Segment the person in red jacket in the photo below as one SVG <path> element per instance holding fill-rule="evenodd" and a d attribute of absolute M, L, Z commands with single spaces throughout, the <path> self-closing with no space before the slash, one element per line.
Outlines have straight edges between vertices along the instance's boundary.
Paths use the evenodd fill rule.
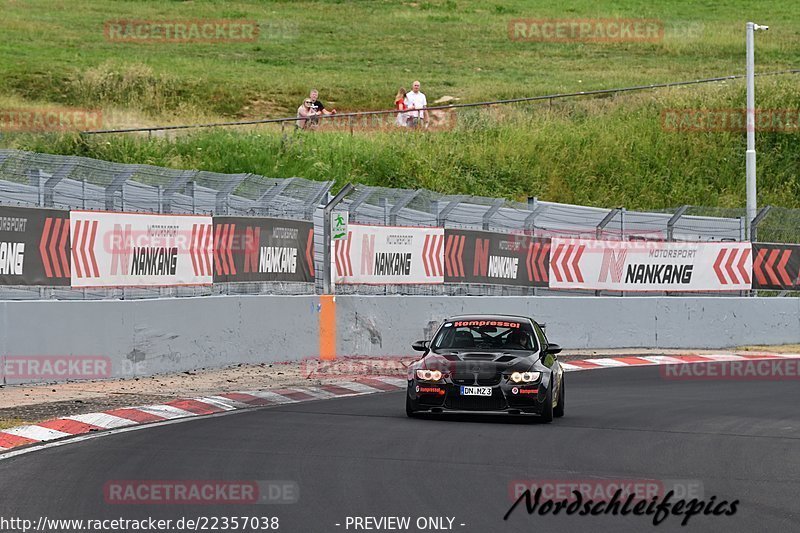
<path fill-rule="evenodd" d="M 407 108 L 405 99 L 407 94 L 406 90 L 402 87 L 400 87 L 396 95 L 395 102 L 395 108 L 399 111 L 403 111 Z M 407 127 L 407 122 L 405 113 L 398 113 L 397 115 L 396 122 L 398 126 Z"/>

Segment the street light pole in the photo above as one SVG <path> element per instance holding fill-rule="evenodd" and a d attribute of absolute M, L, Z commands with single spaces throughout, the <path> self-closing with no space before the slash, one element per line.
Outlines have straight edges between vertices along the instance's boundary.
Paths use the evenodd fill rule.
<path fill-rule="evenodd" d="M 754 31 L 761 30 L 769 30 L 768 26 L 759 25 L 752 22 L 746 22 L 746 127 L 747 139 L 746 162 L 746 187 L 747 205 L 746 209 L 747 235 L 754 234 L 751 227 L 757 211 L 756 161 L 755 140 L 755 115 L 754 92 Z"/>

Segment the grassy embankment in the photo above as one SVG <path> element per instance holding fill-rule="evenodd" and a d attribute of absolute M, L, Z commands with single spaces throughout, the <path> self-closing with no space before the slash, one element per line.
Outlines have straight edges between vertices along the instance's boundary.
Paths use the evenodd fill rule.
<path fill-rule="evenodd" d="M 430 102 L 447 95 L 461 102 L 651 83 L 743 72 L 745 19 L 734 18 L 738 12 L 771 24 L 771 32 L 758 35 L 758 70 L 791 68 L 800 51 L 800 13 L 781 1 L 750 2 L 733 0 L 715 6 L 677 1 L 571 2 L 569 9 L 549 3 L 458 1 L 404 2 L 203 2 L 177 3 L 96 1 L 56 3 L 34 0 L 6 4 L 0 26 L 7 37 L 0 46 L 0 109 L 67 107 L 102 109 L 105 126 L 116 127 L 285 116 L 292 114 L 311 85 L 319 88 L 325 101 L 343 111 L 387 108 L 398 85 L 421 79 Z M 112 160 L 228 172 L 252 172 L 276 177 L 299 176 L 398 187 L 424 187 L 446 193 L 465 193 L 521 199 L 532 194 L 546 200 L 634 208 L 659 208 L 685 204 L 738 207 L 744 204 L 744 134 L 666 131 L 661 120 L 665 109 L 740 109 L 745 101 L 742 81 L 710 86 L 695 86 L 600 99 L 566 101 L 552 105 L 522 104 L 492 110 L 459 112 L 454 130 L 416 133 L 372 128 L 284 135 L 275 127 L 206 131 L 154 139 L 135 135 L 80 138 L 66 134 L 3 134 L 0 145 L 38 151 L 82 155 Z M 590 18 L 654 18 L 664 24 L 664 39 L 654 43 L 557 43 L 518 42 L 508 38 L 508 22 L 518 18 Z M 102 30 L 107 19 L 251 19 L 261 21 L 262 32 L 256 42 L 202 43 L 109 43 Z M 760 202 L 800 208 L 800 135 L 795 131 L 758 135 Z M 800 76 L 759 79 L 758 107 L 800 110 Z"/>

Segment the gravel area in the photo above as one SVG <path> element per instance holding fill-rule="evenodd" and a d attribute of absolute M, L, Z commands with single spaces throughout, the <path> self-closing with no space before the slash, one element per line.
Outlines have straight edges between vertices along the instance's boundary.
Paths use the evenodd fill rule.
<path fill-rule="evenodd" d="M 200 369 L 195 371 L 126 379 L 43 384 L 19 386 L 0 386 L 0 428 L 27 422 L 35 422 L 59 417 L 124 407 L 167 402 L 174 399 L 235 391 L 260 390 L 298 386 L 311 386 L 362 377 L 379 376 L 405 377 L 407 366 L 415 357 L 395 358 L 374 358 L 342 357 L 333 362 L 310 360 L 298 362 L 269 364 L 243 364 L 221 369 Z M 675 350 L 634 348 L 626 350 L 571 350 L 560 355 L 561 361 L 599 357 L 642 355 L 667 355 L 719 353 L 725 350 Z M 800 352 L 800 345 L 787 346 L 757 346 L 739 348 L 733 351 L 793 353 Z"/>
<path fill-rule="evenodd" d="M 13 385 L 0 386 L 0 427 L 26 422 L 35 422 L 65 416 L 102 411 L 107 409 L 167 402 L 174 399 L 200 396 L 235 391 L 260 390 L 299 386 L 310 386 L 369 376 L 406 376 L 405 366 L 414 358 L 392 359 L 339 358 L 336 362 L 307 361 L 271 364 L 243 364 L 221 369 L 200 369 L 195 371 L 127 379 L 88 381 L 17 386 Z"/>

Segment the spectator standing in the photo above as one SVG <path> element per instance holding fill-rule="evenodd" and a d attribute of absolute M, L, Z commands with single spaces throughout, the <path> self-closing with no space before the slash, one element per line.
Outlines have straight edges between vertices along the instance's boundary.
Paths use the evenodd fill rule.
<path fill-rule="evenodd" d="M 400 87 L 396 95 L 395 102 L 395 108 L 399 111 L 404 111 L 406 108 L 406 97 L 407 91 L 402 87 Z M 401 112 L 397 114 L 396 122 L 398 126 L 407 127 L 407 118 L 405 114 Z"/>
<path fill-rule="evenodd" d="M 310 98 L 312 101 L 312 108 L 316 111 L 317 115 L 331 115 L 337 113 L 336 109 L 327 110 L 324 105 L 318 98 L 318 92 L 315 88 L 310 91 Z M 318 117 L 314 119 L 315 124 L 319 121 Z"/>
<path fill-rule="evenodd" d="M 418 110 L 407 113 L 407 126 L 416 127 L 422 122 L 427 123 L 427 114 L 424 110 L 427 106 L 427 102 L 425 94 L 420 91 L 420 81 L 414 81 L 412 85 L 412 91 L 406 94 L 405 103 L 407 109 Z"/>
<path fill-rule="evenodd" d="M 312 129 L 316 128 L 317 124 L 315 120 L 318 112 L 312 107 L 313 102 L 310 98 L 306 98 L 301 106 L 297 109 L 297 116 L 296 127 L 300 129 Z"/>

